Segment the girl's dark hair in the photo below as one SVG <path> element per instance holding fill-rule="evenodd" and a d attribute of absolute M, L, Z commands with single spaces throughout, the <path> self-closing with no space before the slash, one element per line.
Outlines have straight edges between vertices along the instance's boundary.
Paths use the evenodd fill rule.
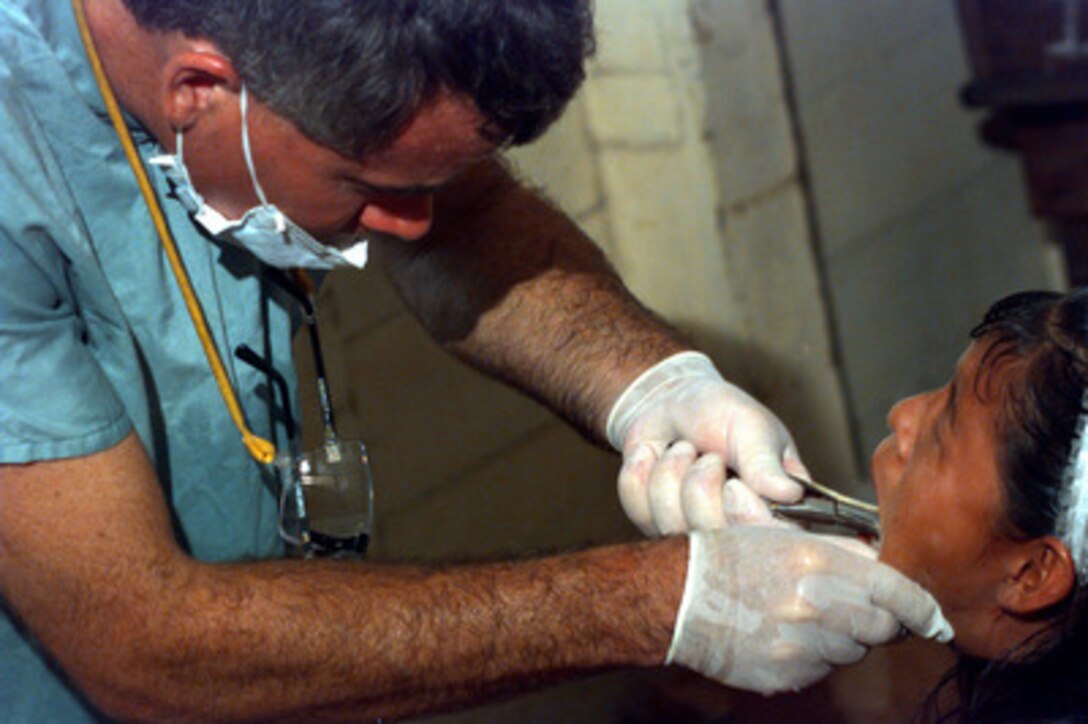
<path fill-rule="evenodd" d="M 590 0 L 123 0 L 141 27 L 211 40 L 230 59 L 253 94 L 315 141 L 354 158 L 386 147 L 409 119 L 443 87 L 472 99 L 486 120 L 482 133 L 496 143 L 525 143 L 537 137 L 557 118 L 584 79 L 584 61 L 594 50 Z"/>
<path fill-rule="evenodd" d="M 1088 382 L 1088 291 L 1064 295 L 1052 292 L 1021 292 L 994 303 L 970 337 L 990 343 L 979 367 L 979 379 L 1000 364 L 1014 361 L 1018 369 L 996 420 L 1004 516 L 997 533 L 1015 541 L 1056 534 L 1068 476 L 1068 469 Z M 927 700 L 926 717 L 940 721 L 993 721 L 1088 718 L 1088 689 L 1084 677 L 1088 640 L 1088 585 L 1079 576 L 1073 596 L 1038 615 L 1048 627 L 996 662 L 963 655 Z"/>

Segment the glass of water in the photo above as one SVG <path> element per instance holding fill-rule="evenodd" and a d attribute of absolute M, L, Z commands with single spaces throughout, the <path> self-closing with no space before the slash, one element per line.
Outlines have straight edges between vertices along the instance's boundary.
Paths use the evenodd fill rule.
<path fill-rule="evenodd" d="M 303 557 L 360 558 L 365 555 L 373 527 L 374 488 L 365 445 L 360 440 L 328 440 L 318 448 L 300 454 L 280 456 L 276 461 L 281 483 L 279 528 L 281 536 Z"/>

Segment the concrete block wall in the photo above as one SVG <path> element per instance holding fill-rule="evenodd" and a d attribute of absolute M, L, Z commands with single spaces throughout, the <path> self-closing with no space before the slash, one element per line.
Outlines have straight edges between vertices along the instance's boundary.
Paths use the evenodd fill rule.
<path fill-rule="evenodd" d="M 714 223 L 715 187 L 709 157 L 702 142 L 700 92 L 690 64 L 690 29 L 676 3 L 660 0 L 619 1 L 607 0 L 595 4 L 600 52 L 590 68 L 590 78 L 584 90 L 590 138 L 594 145 L 613 244 L 608 249 L 616 266 L 637 297 L 687 332 L 701 321 L 716 318 L 716 326 L 739 333 L 742 327 L 729 282 L 723 282 L 724 256 Z"/>
<path fill-rule="evenodd" d="M 749 390 L 779 414 L 792 432 L 813 475 L 859 494 L 851 485 L 858 477 L 845 402 L 812 238 L 806 191 L 801 180 L 795 127 L 789 106 L 770 5 L 762 0 L 693 0 L 688 19 L 695 40 L 700 82 L 705 97 L 704 134 L 717 188 L 715 216 L 719 240 L 725 255 L 725 276 L 733 287 L 735 312 L 742 317 L 743 335 L 729 340 L 719 353 L 719 363 Z M 739 364 L 733 369 L 727 360 L 735 357 Z"/>
<path fill-rule="evenodd" d="M 857 477 L 848 425 L 815 265 L 775 38 L 766 5 L 759 0 L 680 3 L 670 0 L 602 0 L 595 5 L 600 49 L 584 91 L 587 128 L 601 186 L 601 214 L 609 230 L 606 248 L 630 288 L 713 357 L 725 373 L 777 411 L 792 429 L 813 472 L 827 479 L 850 480 Z M 548 173 L 547 165 L 525 164 L 532 173 Z M 561 151 L 546 158 L 563 158 Z"/>

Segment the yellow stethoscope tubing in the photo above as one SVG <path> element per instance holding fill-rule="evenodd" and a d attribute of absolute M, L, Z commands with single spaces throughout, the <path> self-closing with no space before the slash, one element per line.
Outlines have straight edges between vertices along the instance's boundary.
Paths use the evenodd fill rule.
<path fill-rule="evenodd" d="M 106 106 L 108 114 L 121 143 L 168 259 L 219 390 L 233 422 L 241 434 L 243 443 L 251 456 L 260 463 L 269 464 L 276 458 L 276 449 L 273 443 L 253 433 L 248 427 L 199 303 L 155 193 L 152 187 L 108 81 L 87 23 L 82 0 L 72 0 L 79 32 L 86 49 L 93 73 Z"/>

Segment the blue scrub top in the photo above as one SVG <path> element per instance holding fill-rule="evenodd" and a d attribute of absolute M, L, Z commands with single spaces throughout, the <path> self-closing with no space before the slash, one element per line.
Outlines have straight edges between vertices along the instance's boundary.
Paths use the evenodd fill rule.
<path fill-rule="evenodd" d="M 134 429 L 150 454 L 173 512 L 179 541 L 197 558 L 210 561 L 265 557 L 283 553 L 276 531 L 276 503 L 272 473 L 249 458 L 230 419 L 145 206 L 99 95 L 67 0 L 0 0 L 0 387 L 0 464 L 81 456 L 109 448 Z M 247 343 L 287 378 L 294 399 L 294 371 L 289 349 L 297 309 L 286 294 L 262 278 L 260 261 L 240 249 L 221 246 L 200 232 L 171 193 L 159 169 L 148 171 L 252 430 L 284 447 L 283 401 L 263 374 L 233 357 L 235 347 Z M 85 720 L 96 715 L 60 678 L 44 653 L 0 606 L 0 722 Z M 164 151 L 134 120 L 130 124 L 144 160 Z M 66 545 L 62 519 L 51 545 Z"/>

